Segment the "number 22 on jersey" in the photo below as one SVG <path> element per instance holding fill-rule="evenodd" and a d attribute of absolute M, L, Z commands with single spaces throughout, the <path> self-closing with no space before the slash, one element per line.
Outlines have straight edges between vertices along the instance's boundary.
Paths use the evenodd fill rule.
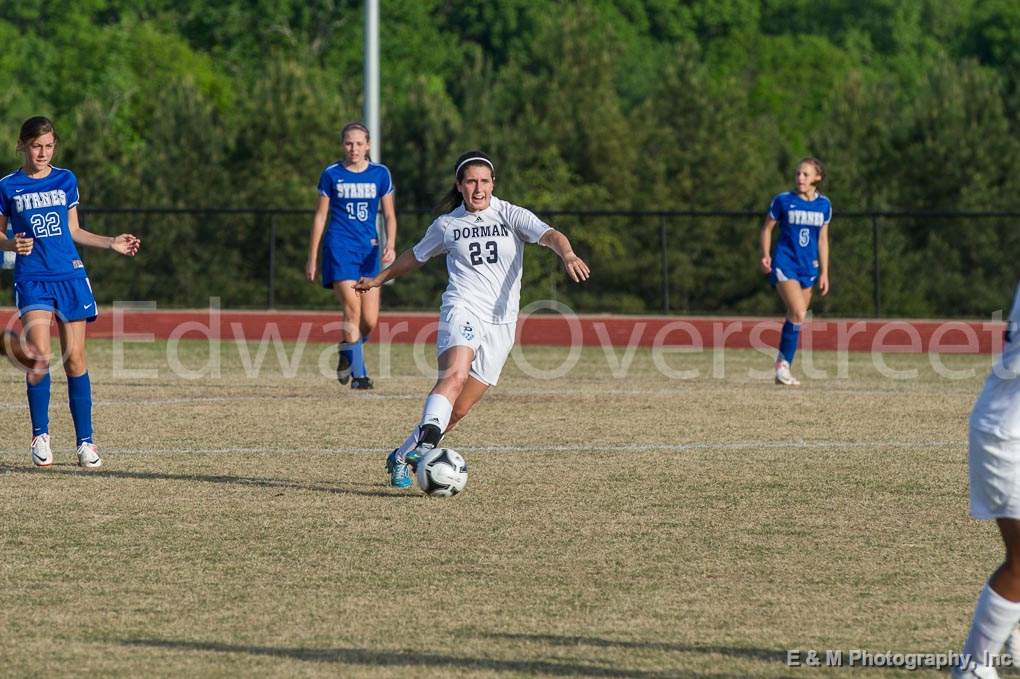
<path fill-rule="evenodd" d="M 56 212 L 49 212 L 42 214 L 35 214 L 31 215 L 29 220 L 35 237 L 42 238 L 60 235 L 62 233 L 60 215 Z"/>

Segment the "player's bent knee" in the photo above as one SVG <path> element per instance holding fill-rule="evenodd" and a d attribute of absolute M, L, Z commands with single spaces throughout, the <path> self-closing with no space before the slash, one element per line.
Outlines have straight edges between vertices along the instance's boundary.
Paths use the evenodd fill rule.
<path fill-rule="evenodd" d="M 77 376 L 85 373 L 87 369 L 86 361 L 84 356 L 73 355 L 67 357 L 63 362 L 66 374 L 70 376 Z"/>
<path fill-rule="evenodd" d="M 807 315 L 806 310 L 791 310 L 787 316 L 789 320 L 793 323 L 797 324 L 801 324 L 805 322 Z"/>
<path fill-rule="evenodd" d="M 467 382 L 468 376 L 467 372 L 452 368 L 440 375 L 438 385 L 444 391 L 451 392 L 459 395 L 463 389 Z"/>

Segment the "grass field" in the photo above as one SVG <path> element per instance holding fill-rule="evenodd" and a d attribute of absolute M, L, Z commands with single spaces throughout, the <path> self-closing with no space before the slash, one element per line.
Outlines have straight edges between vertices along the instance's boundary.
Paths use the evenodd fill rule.
<path fill-rule="evenodd" d="M 320 346 L 309 346 L 288 377 L 271 349 L 258 376 L 248 376 L 256 346 L 221 345 L 218 375 L 199 376 L 210 354 L 206 344 L 184 342 L 169 353 L 166 343 L 128 345 L 123 365 L 159 375 L 124 375 L 111 342 L 89 342 L 102 470 L 85 472 L 73 465 L 73 437 L 62 370 L 55 368 L 51 412 L 55 465 L 46 471 L 31 467 L 22 377 L 10 368 L 0 375 L 0 575 L 0 676 L 425 677 L 466 676 L 692 677 L 941 676 L 932 671 L 790 668 L 786 649 L 945 652 L 959 650 L 979 588 L 1001 557 L 994 526 L 967 517 L 965 443 L 967 415 L 991 358 L 946 357 L 947 367 L 975 370 L 967 379 L 939 378 L 926 356 L 888 356 L 889 367 L 918 369 L 917 379 L 884 378 L 867 354 L 849 355 L 844 378 L 810 380 L 798 389 L 782 389 L 747 372 L 770 367 L 768 358 L 751 350 L 668 356 L 672 368 L 699 370 L 693 379 L 669 379 L 648 351 L 638 350 L 624 378 L 615 378 L 601 349 L 585 349 L 574 369 L 556 380 L 534 379 L 510 362 L 500 383 L 445 442 L 466 456 L 471 475 L 465 494 L 441 501 L 386 486 L 383 459 L 416 421 L 431 379 L 416 366 L 411 347 L 370 348 L 370 366 L 390 372 L 371 393 L 355 393 L 320 375 Z M 559 366 L 567 351 L 529 347 L 524 352 L 533 367 Z M 836 374 L 836 354 L 814 354 L 816 366 Z"/>

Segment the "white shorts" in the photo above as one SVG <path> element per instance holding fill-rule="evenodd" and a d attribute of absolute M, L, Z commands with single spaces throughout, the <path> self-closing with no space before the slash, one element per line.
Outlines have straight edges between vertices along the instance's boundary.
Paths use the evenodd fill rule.
<path fill-rule="evenodd" d="M 971 426 L 969 436 L 970 512 L 975 519 L 1020 518 L 1020 440 L 1000 438 L 993 434 L 975 429 Z"/>
<path fill-rule="evenodd" d="M 496 385 L 507 358 L 514 344 L 516 323 L 496 324 L 485 322 L 469 311 L 458 306 L 441 311 L 437 340 L 437 357 L 453 346 L 470 346 L 475 352 L 470 371 L 471 376 L 490 386 Z"/>

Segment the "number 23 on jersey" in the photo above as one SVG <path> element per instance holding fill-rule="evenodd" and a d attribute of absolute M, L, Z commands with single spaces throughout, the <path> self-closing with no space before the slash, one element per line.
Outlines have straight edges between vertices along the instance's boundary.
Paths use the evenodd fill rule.
<path fill-rule="evenodd" d="M 478 266 L 484 263 L 495 263 L 499 260 L 498 251 L 498 245 L 496 241 L 487 241 L 484 245 L 485 252 L 483 256 L 483 246 L 479 241 L 474 241 L 469 244 L 469 253 L 472 266 Z"/>

